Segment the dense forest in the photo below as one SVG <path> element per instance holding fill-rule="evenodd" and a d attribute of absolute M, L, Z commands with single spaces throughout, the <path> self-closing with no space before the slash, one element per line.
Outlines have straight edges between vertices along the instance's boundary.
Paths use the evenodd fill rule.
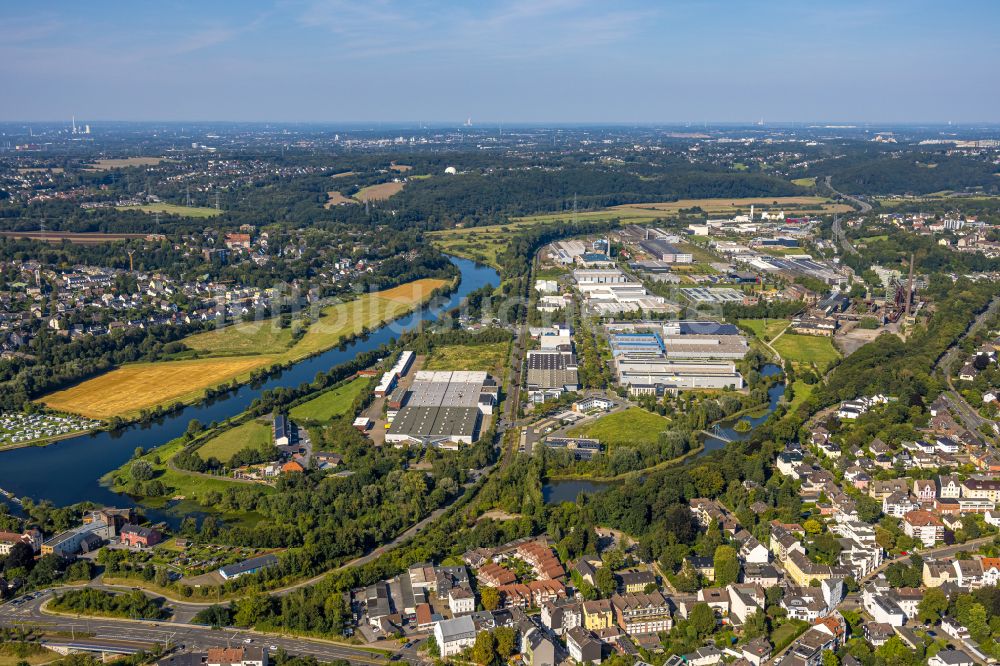
<path fill-rule="evenodd" d="M 806 175 L 821 177 L 832 175 L 832 186 L 842 192 L 865 195 L 905 194 L 926 194 L 948 190 L 965 190 L 971 188 L 979 188 L 988 193 L 1000 193 L 1000 181 L 997 177 L 997 167 L 987 159 L 936 152 L 901 149 L 898 154 L 886 155 L 873 151 L 856 153 L 840 159 L 819 161 L 811 164 Z"/>

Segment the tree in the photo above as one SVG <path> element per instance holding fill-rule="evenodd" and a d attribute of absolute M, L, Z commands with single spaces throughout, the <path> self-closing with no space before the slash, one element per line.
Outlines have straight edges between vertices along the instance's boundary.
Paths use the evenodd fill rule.
<path fill-rule="evenodd" d="M 876 655 L 883 660 L 886 666 L 909 666 L 914 663 L 914 652 L 897 636 L 893 636 L 876 650 Z"/>
<path fill-rule="evenodd" d="M 943 614 L 948 608 L 948 600 L 943 591 L 939 588 L 929 588 L 925 593 L 918 605 L 918 619 L 922 622 L 933 624 L 938 622 Z"/>
<path fill-rule="evenodd" d="M 810 535 L 816 535 L 822 532 L 822 524 L 818 521 L 812 518 L 810 518 L 803 523 L 803 527 L 806 533 Z"/>
<path fill-rule="evenodd" d="M 696 603 L 692 609 L 689 618 L 689 622 L 696 632 L 699 637 L 706 637 L 714 631 L 716 624 L 715 614 L 712 608 L 705 603 Z"/>
<path fill-rule="evenodd" d="M 610 597 L 617 590 L 617 583 L 611 568 L 607 566 L 603 566 L 596 571 L 595 578 L 595 584 L 602 597 Z"/>
<path fill-rule="evenodd" d="M 750 640 L 767 635 L 769 630 L 769 624 L 767 614 L 762 610 L 759 609 L 752 614 L 748 616 L 743 629 L 744 638 Z"/>
<path fill-rule="evenodd" d="M 252 627 L 269 615 L 271 611 L 271 600 L 269 596 L 265 594 L 254 594 L 237 600 L 234 605 L 235 611 L 233 622 L 236 626 L 247 627 Z"/>
<path fill-rule="evenodd" d="M 34 565 L 34 553 L 33 549 L 29 544 L 19 541 L 13 545 L 7 556 L 3 562 L 3 571 L 9 571 L 20 568 L 27 572 L 31 570 Z"/>
<path fill-rule="evenodd" d="M 724 587 L 738 580 L 740 569 L 739 561 L 735 549 L 727 545 L 722 545 L 716 548 L 714 556 L 715 580 L 715 584 L 719 587 Z"/>
<path fill-rule="evenodd" d="M 514 629 L 509 627 L 498 627 L 493 631 L 496 642 L 496 646 L 498 655 L 505 660 L 509 659 L 516 651 L 517 647 L 517 635 Z"/>
<path fill-rule="evenodd" d="M 840 661 L 836 654 L 830 650 L 824 650 L 822 654 L 822 666 L 839 666 Z"/>
<path fill-rule="evenodd" d="M 489 666 L 498 662 L 497 642 L 495 637 L 490 632 L 484 631 L 478 634 L 470 654 L 471 659 L 482 666 Z"/>
<path fill-rule="evenodd" d="M 132 479 L 136 481 L 147 481 L 152 479 L 154 473 L 152 467 L 148 462 L 141 460 L 132 463 L 130 472 Z"/>
<path fill-rule="evenodd" d="M 496 610 L 500 604 L 500 593 L 496 588 L 484 586 L 485 587 L 480 588 L 480 595 L 483 606 L 486 610 L 491 611 Z"/>

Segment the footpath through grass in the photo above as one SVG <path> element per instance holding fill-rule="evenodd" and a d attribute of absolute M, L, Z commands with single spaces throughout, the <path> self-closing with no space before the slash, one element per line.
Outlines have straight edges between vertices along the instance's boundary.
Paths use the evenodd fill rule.
<path fill-rule="evenodd" d="M 238 452 L 246 448 L 251 447 L 263 450 L 272 445 L 272 429 L 270 424 L 260 420 L 255 419 L 225 431 L 209 440 L 198 449 L 198 454 L 205 460 L 212 456 L 226 464 Z"/>
<path fill-rule="evenodd" d="M 567 431 L 569 436 L 595 438 L 600 440 L 609 450 L 616 446 L 636 446 L 641 444 L 658 442 L 659 433 L 669 428 L 670 419 L 637 407 L 631 407 L 623 411 L 606 415 L 588 423 L 573 427 Z"/>
<path fill-rule="evenodd" d="M 831 338 L 790 333 L 786 333 L 771 344 L 784 360 L 790 360 L 794 364 L 815 364 L 820 371 L 824 370 L 840 358 L 840 354 L 834 346 Z"/>
<path fill-rule="evenodd" d="M 742 319 L 737 323 L 748 328 L 754 333 L 756 337 L 765 341 L 769 341 L 775 338 L 783 330 L 789 326 L 790 321 L 786 319 Z"/>

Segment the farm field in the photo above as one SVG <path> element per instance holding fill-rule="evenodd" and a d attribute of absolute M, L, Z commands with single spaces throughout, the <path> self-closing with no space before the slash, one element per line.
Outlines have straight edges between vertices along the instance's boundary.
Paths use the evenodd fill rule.
<path fill-rule="evenodd" d="M 330 177 L 335 179 L 340 178 L 345 178 L 356 175 L 356 172 L 352 171 L 347 171 L 331 175 Z"/>
<path fill-rule="evenodd" d="M 670 423 L 669 419 L 637 407 L 631 407 L 623 411 L 601 417 L 594 421 L 572 428 L 568 432 L 569 436 L 587 437 L 599 439 L 609 450 L 617 445 L 632 446 L 648 443 L 657 443 L 660 432 L 667 429 Z"/>
<path fill-rule="evenodd" d="M 339 344 L 341 338 L 359 334 L 364 328 L 373 329 L 410 311 L 416 305 L 427 300 L 433 291 L 447 284 L 446 280 L 427 278 L 402 285 L 388 290 L 366 294 L 354 300 L 324 308 L 319 319 L 310 326 L 302 337 L 286 354 L 287 360 L 297 360 Z"/>
<path fill-rule="evenodd" d="M 123 233 L 119 234 L 95 232 L 88 232 L 28 231 L 24 232 L 12 231 L 0 232 L 0 236 L 19 239 L 39 240 L 47 242 L 58 243 L 65 241 L 76 244 L 95 244 L 119 241 L 137 238 L 145 238 L 148 234 L 134 233 Z"/>
<path fill-rule="evenodd" d="M 790 324 L 789 320 L 783 319 L 741 319 L 738 323 L 752 330 L 757 337 L 766 341 L 770 341 L 775 337 Z"/>
<path fill-rule="evenodd" d="M 831 338 L 790 333 L 781 336 L 772 345 L 783 358 L 791 361 L 795 364 L 815 364 L 820 371 L 824 370 L 841 356 L 834 346 Z"/>
<path fill-rule="evenodd" d="M 251 371 L 272 364 L 276 358 L 262 355 L 219 359 L 202 359 L 128 364 L 69 388 L 46 395 L 39 400 L 50 408 L 99 419 L 107 419 L 117 416 L 136 416 L 141 410 L 179 402 L 189 402 L 201 398 L 205 389 L 226 382 L 247 379 Z"/>
<path fill-rule="evenodd" d="M 790 213 L 822 213 L 845 212 L 851 210 L 850 206 L 834 202 L 827 198 L 816 196 L 797 196 L 793 197 L 777 197 L 686 199 L 670 202 L 660 202 L 629 204 L 615 206 L 596 211 L 579 212 L 576 217 L 581 220 L 601 220 L 619 218 L 633 222 L 639 222 L 673 216 L 683 209 L 698 208 L 709 214 L 746 212 L 751 205 L 778 208 Z M 567 212 L 516 218 L 520 221 L 545 222 L 570 219 L 572 214 Z"/>
<path fill-rule="evenodd" d="M 390 167 L 391 170 L 401 173 L 407 172 L 413 169 L 413 167 L 409 165 L 400 164 L 392 163 Z"/>
<path fill-rule="evenodd" d="M 369 383 L 369 379 L 365 377 L 359 377 L 343 385 L 323 393 L 318 396 L 291 409 L 289 415 L 292 420 L 328 421 L 336 417 L 346 414 L 356 399 L 367 387 Z"/>
<path fill-rule="evenodd" d="M 288 350 L 292 343 L 296 328 L 303 324 L 299 321 L 295 321 L 287 328 L 280 328 L 278 317 L 256 322 L 242 322 L 221 328 L 191 335 L 182 341 L 189 348 L 215 355 L 279 354 Z"/>
<path fill-rule="evenodd" d="M 324 208 L 331 208 L 338 205 L 347 204 L 356 204 L 359 202 L 352 198 L 344 196 L 340 191 L 328 191 L 327 193 L 328 201 L 324 204 Z"/>
<path fill-rule="evenodd" d="M 253 371 L 280 363 L 294 362 L 336 346 L 345 338 L 362 333 L 365 328 L 372 330 L 410 311 L 418 304 L 427 300 L 433 291 L 447 284 L 443 279 L 426 278 L 387 290 L 365 294 L 355 300 L 326 307 L 294 345 L 291 329 L 280 329 L 274 325 L 276 320 L 236 325 L 184 338 L 183 342 L 215 357 L 129 364 L 74 386 L 42 397 L 39 401 L 53 409 L 98 419 L 138 416 L 142 410 L 178 403 L 190 403 L 201 399 L 206 389 L 233 381 L 245 381 Z"/>
<path fill-rule="evenodd" d="M 165 161 L 163 158 L 147 157 L 131 157 L 129 158 L 101 159 L 93 161 L 90 167 L 84 170 L 91 171 L 104 171 L 121 168 L 149 166 L 155 166 Z"/>
<path fill-rule="evenodd" d="M 139 210 L 146 213 L 155 213 L 157 212 L 185 217 L 198 218 L 206 218 L 215 216 L 221 214 L 221 211 L 214 208 L 205 207 L 187 206 L 165 203 L 157 203 L 138 206 L 118 206 L 117 210 Z"/>
<path fill-rule="evenodd" d="M 496 376 L 502 376 L 502 371 L 508 357 L 509 350 L 506 344 L 490 344 L 486 345 L 447 345 L 435 347 L 424 364 L 424 370 L 445 370 L 486 371 Z"/>
<path fill-rule="evenodd" d="M 746 212 L 751 204 L 761 206 L 777 206 L 791 214 L 846 212 L 852 210 L 849 205 L 836 203 L 824 197 L 801 196 L 797 197 L 775 197 L 723 199 L 688 199 L 672 202 L 631 204 L 590 211 L 579 212 L 575 215 L 579 221 L 589 221 L 619 219 L 635 224 L 644 224 L 675 216 L 681 209 L 699 207 L 707 213 L 727 213 Z M 509 224 L 451 229 L 431 232 L 427 235 L 443 251 L 493 266 L 498 267 L 497 257 L 506 248 L 511 232 L 535 225 L 570 220 L 574 214 L 570 211 L 513 218 Z M 698 246 L 692 246 L 695 251 L 708 252 Z M 705 257 L 699 257 L 699 261 L 705 261 Z"/>
<path fill-rule="evenodd" d="M 252 420 L 227 430 L 209 440 L 196 450 L 205 461 L 210 457 L 214 457 L 225 463 L 229 461 L 235 453 L 249 447 L 264 449 L 272 444 L 272 429 L 270 424 L 259 420 Z"/>
<path fill-rule="evenodd" d="M 402 182 L 389 182 L 365 187 L 355 193 L 354 198 L 362 202 L 373 201 L 379 201 L 387 199 L 402 190 L 405 184 Z"/>
<path fill-rule="evenodd" d="M 807 177 L 803 178 L 793 179 L 791 182 L 795 185 L 803 187 L 813 187 L 816 182 L 816 177 Z"/>

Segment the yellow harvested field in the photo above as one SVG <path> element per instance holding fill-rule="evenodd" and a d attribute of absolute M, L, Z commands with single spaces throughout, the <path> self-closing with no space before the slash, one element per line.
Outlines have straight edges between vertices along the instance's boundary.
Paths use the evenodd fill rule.
<path fill-rule="evenodd" d="M 447 280 L 431 278 L 423 279 L 403 284 L 393 288 L 375 293 L 374 295 L 386 299 L 411 305 L 421 302 L 429 298 L 429 294 L 435 290 L 440 288 L 447 284 Z"/>
<path fill-rule="evenodd" d="M 143 157 L 133 157 L 129 158 L 107 159 L 95 160 L 90 167 L 85 170 L 92 171 L 102 171 L 120 168 L 147 166 L 154 166 L 159 164 L 164 161 L 163 158 Z"/>
<path fill-rule="evenodd" d="M 343 194 L 338 191 L 327 191 L 328 200 L 324 205 L 325 208 L 331 208 L 334 206 L 345 204 L 356 204 L 359 202 L 352 198 L 344 196 Z"/>
<path fill-rule="evenodd" d="M 400 182 L 389 182 L 370 186 L 360 189 L 353 197 L 363 202 L 385 200 L 401 191 L 406 183 Z"/>
<path fill-rule="evenodd" d="M 409 171 L 413 169 L 412 166 L 400 164 L 392 163 L 390 167 L 393 171 L 398 171 L 396 172 L 404 173 Z"/>
<path fill-rule="evenodd" d="M 297 360 L 340 344 L 341 340 L 362 333 L 365 328 L 371 330 L 408 312 L 416 304 L 428 299 L 434 290 L 446 284 L 444 279 L 423 279 L 388 290 L 364 295 L 351 301 L 324 308 L 320 316 L 286 355 L 291 360 Z"/>
<path fill-rule="evenodd" d="M 344 178 L 352 176 L 357 173 L 353 171 L 346 171 L 335 174 L 331 175 L 331 178 Z"/>
<path fill-rule="evenodd" d="M 44 396 L 38 401 L 52 408 L 97 419 L 137 416 L 141 410 L 170 405 L 176 402 L 189 403 L 199 400 L 206 389 L 236 380 L 242 382 L 248 379 L 252 371 L 282 363 L 294 362 L 337 346 L 345 339 L 376 328 L 403 315 L 430 298 L 431 293 L 447 284 L 447 280 L 427 278 L 382 291 L 362 295 L 351 301 L 326 307 L 298 341 L 292 344 L 294 328 L 307 322 L 298 319 L 290 328 L 283 329 L 275 325 L 275 320 L 242 323 L 216 330 L 189 336 L 183 340 L 187 346 L 214 357 L 126 365 L 67 389 Z"/>
<path fill-rule="evenodd" d="M 166 362 L 140 363 L 126 365 L 67 389 L 50 394 L 39 400 L 50 408 L 82 415 L 89 418 L 106 419 L 116 416 L 134 416 L 142 410 L 178 402 L 186 402 L 199 398 L 205 389 L 234 379 L 242 380 L 248 377 L 251 371 L 274 363 L 274 357 L 252 356 L 217 359 L 201 359 Z"/>

